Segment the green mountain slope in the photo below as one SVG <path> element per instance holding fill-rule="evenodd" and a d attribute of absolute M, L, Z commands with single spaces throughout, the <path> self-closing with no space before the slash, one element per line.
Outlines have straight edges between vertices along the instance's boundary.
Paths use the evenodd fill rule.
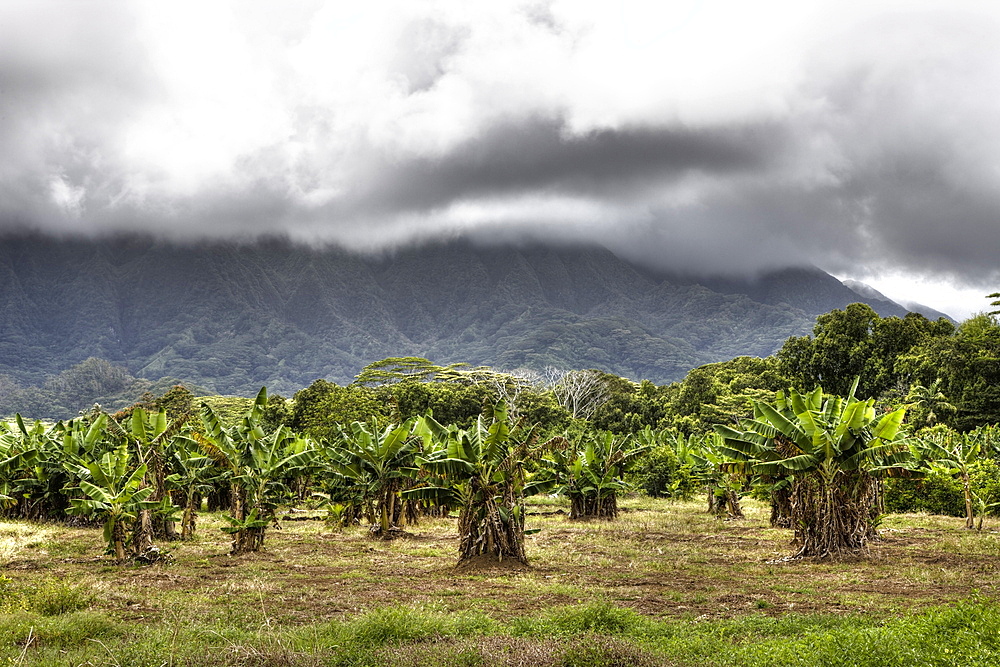
<path fill-rule="evenodd" d="M 732 282 L 710 288 L 694 282 L 664 278 L 595 247 L 480 247 L 460 242 L 412 248 L 387 257 L 362 257 L 334 249 L 314 250 L 279 241 L 179 246 L 144 238 L 74 241 L 26 235 L 4 238 L 0 251 L 0 372 L 23 384 L 36 383 L 91 356 L 126 365 L 136 377 L 173 377 L 196 383 L 216 392 L 249 394 L 264 384 L 279 392 L 292 392 L 321 377 L 344 384 L 366 364 L 388 356 L 417 355 L 442 363 L 461 361 L 507 368 L 522 366 L 596 367 L 628 377 L 664 382 L 681 378 L 691 367 L 744 354 L 768 355 L 789 336 L 809 332 L 816 315 L 860 298 L 827 274 L 810 270 L 779 277 L 759 295 Z"/>

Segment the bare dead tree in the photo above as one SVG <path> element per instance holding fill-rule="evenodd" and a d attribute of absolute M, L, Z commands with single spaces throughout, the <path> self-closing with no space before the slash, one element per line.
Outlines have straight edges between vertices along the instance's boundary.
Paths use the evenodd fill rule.
<path fill-rule="evenodd" d="M 599 407 L 605 403 L 610 397 L 610 392 L 599 371 L 593 370 L 584 370 L 564 371 L 548 366 L 545 370 L 545 375 L 549 389 L 553 392 L 560 405 L 570 412 L 573 418 L 589 419 Z"/>

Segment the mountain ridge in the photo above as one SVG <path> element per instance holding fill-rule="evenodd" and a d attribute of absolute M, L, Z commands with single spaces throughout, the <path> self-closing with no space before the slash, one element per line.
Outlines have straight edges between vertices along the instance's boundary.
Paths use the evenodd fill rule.
<path fill-rule="evenodd" d="M 669 279 L 594 245 L 488 245 L 456 240 L 367 257 L 336 248 L 313 248 L 275 239 L 251 243 L 212 243 L 184 246 L 141 236 L 71 241 L 27 234 L 6 237 L 0 247 L 0 371 L 22 384 L 36 383 L 92 356 L 127 366 L 134 375 L 152 379 L 168 376 L 202 385 L 220 393 L 249 393 L 265 383 L 276 391 L 291 392 L 321 377 L 345 384 L 368 363 L 390 356 L 422 356 L 441 363 L 465 362 L 505 368 L 528 367 L 600 368 L 626 377 L 664 382 L 680 379 L 692 367 L 745 354 L 765 357 L 789 336 L 809 333 L 818 314 L 865 298 L 816 268 L 786 269 L 751 280 L 709 279 L 700 282 Z M 882 316 L 906 314 L 900 305 L 873 299 L 873 306 Z"/>

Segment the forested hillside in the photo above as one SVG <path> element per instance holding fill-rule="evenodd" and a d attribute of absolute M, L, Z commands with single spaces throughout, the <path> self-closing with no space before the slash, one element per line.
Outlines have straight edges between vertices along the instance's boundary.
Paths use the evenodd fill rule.
<path fill-rule="evenodd" d="M 390 256 L 364 257 L 336 249 L 311 249 L 281 241 L 180 246 L 144 238 L 65 240 L 22 234 L 0 243 L 0 391 L 41 385 L 92 356 L 126 368 L 134 378 L 170 378 L 202 386 L 211 392 L 251 394 L 262 385 L 288 394 L 320 377 L 346 384 L 364 365 L 388 356 L 417 355 L 442 363 L 459 361 L 502 368 L 529 367 L 598 368 L 621 376 L 660 383 L 680 379 L 693 367 L 742 355 L 769 355 L 789 336 L 807 333 L 817 315 L 861 298 L 832 277 L 815 269 L 785 271 L 751 281 L 700 281 L 653 272 L 596 247 L 482 247 L 463 242 L 412 248 Z M 873 304 L 884 315 L 903 315 L 901 307 L 883 302 Z"/>

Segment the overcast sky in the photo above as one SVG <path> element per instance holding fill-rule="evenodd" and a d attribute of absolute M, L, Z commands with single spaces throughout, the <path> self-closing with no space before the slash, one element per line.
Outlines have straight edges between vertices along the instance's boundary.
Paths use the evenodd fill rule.
<path fill-rule="evenodd" d="M 144 229 L 179 239 L 283 233 L 295 239 L 372 249 L 464 234 L 485 238 L 560 238 L 598 241 L 628 257 L 687 272 L 750 271 L 791 264 L 814 264 L 841 277 L 862 279 L 896 298 L 917 300 L 962 318 L 989 305 L 984 294 L 1000 289 L 1000 1 L 931 1 L 607 0 L 389 2 L 177 1 L 128 2 L 4 0 L 0 4 L 0 225 L 87 234 Z"/>

